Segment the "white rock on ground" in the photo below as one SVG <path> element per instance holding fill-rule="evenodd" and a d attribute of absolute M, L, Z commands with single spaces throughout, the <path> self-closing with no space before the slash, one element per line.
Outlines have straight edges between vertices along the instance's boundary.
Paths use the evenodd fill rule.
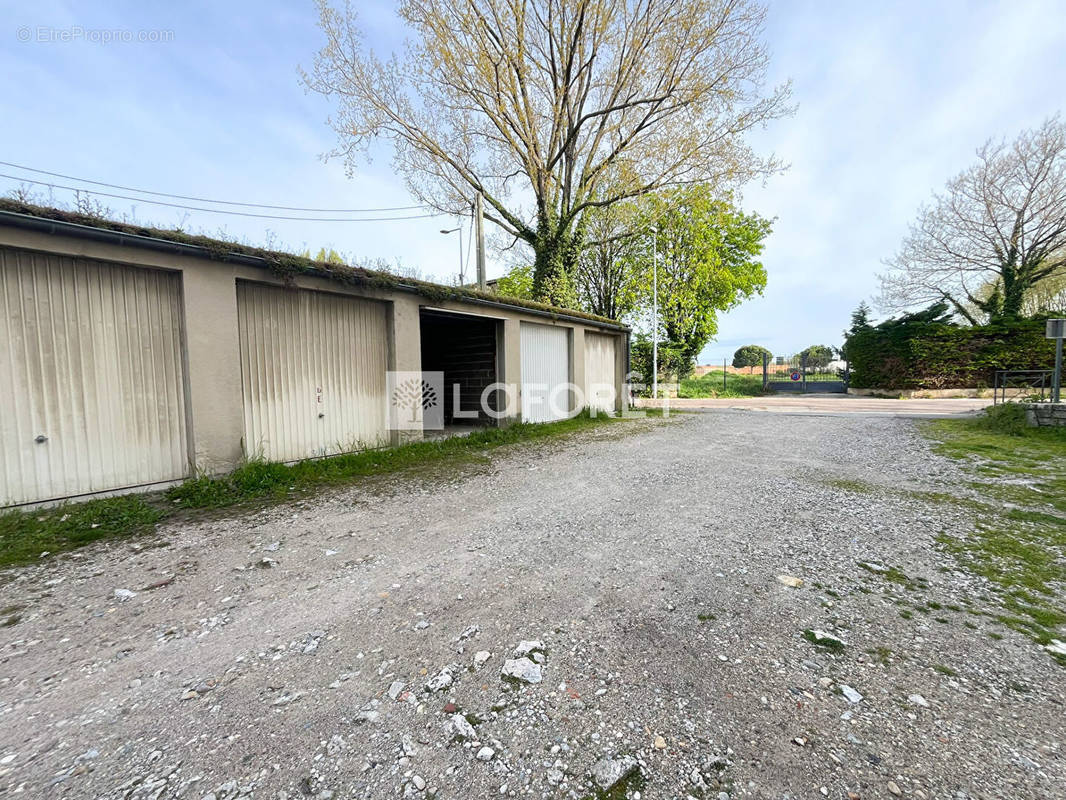
<path fill-rule="evenodd" d="M 811 631 L 815 638 L 815 639 L 820 641 L 827 640 L 831 642 L 835 642 L 841 645 L 845 645 L 845 642 L 837 636 L 820 629 L 816 629 Z"/>
<path fill-rule="evenodd" d="M 1066 656 L 1066 642 L 1056 639 L 1052 639 L 1045 647 L 1045 649 L 1052 653 L 1057 655 Z"/>
<path fill-rule="evenodd" d="M 542 669 L 540 665 L 527 658 L 518 658 L 506 660 L 500 672 L 502 677 L 517 680 L 525 683 L 534 684 L 540 683 L 542 679 Z"/>
<path fill-rule="evenodd" d="M 627 755 L 617 759 L 603 758 L 596 762 L 591 769 L 591 775 L 593 780 L 600 789 L 607 791 L 638 770 L 639 766 L 635 758 Z"/>
<path fill-rule="evenodd" d="M 543 652 L 545 649 L 543 642 L 539 640 L 522 640 L 513 651 L 513 658 L 520 658 L 529 656 L 532 653 L 539 651 Z"/>
<path fill-rule="evenodd" d="M 477 735 L 473 726 L 465 717 L 460 714 L 454 714 L 450 719 L 448 725 L 451 731 L 454 736 L 470 740 L 475 740 Z"/>
<path fill-rule="evenodd" d="M 425 683 L 425 689 L 430 692 L 437 692 L 445 689 L 452 685 L 454 679 L 450 669 L 445 667 L 435 676 Z"/>
<path fill-rule="evenodd" d="M 470 625 L 461 632 L 457 638 L 457 641 L 463 641 L 476 635 L 480 631 L 480 627 L 476 624 Z"/>
<path fill-rule="evenodd" d="M 863 700 L 863 695 L 849 685 L 844 684 L 840 684 L 840 688 L 843 695 L 850 703 L 857 704 Z"/>

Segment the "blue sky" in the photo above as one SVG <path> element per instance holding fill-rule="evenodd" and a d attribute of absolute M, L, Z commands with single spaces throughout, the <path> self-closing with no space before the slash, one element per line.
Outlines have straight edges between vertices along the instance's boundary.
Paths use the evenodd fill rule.
<path fill-rule="evenodd" d="M 767 36 L 772 55 L 770 81 L 793 80 L 797 114 L 753 136 L 753 143 L 792 164 L 787 172 L 744 190 L 743 205 L 777 221 L 763 258 L 770 277 L 766 294 L 721 317 L 719 339 L 705 348 L 702 361 L 719 362 L 741 344 L 758 343 L 784 355 L 816 342 L 836 344 L 855 304 L 876 294 L 880 260 L 892 253 L 921 202 L 973 159 L 973 150 L 988 137 L 1012 136 L 1062 108 L 1066 81 L 1066 10 L 1058 0 L 1002 2 L 844 2 L 783 0 L 770 3 Z M 146 3 L 142 2 L 7 3 L 0 38 L 0 67 L 6 76 L 0 108 L 0 160 L 117 184 L 188 195 L 295 206 L 363 208 L 412 204 L 384 149 L 349 179 L 340 161 L 320 158 L 335 146 L 328 100 L 305 93 L 298 80 L 297 66 L 309 66 L 321 39 L 310 2 Z M 104 198 L 113 210 L 150 222 L 298 249 L 333 247 L 347 255 L 386 259 L 448 281 L 459 264 L 456 234 L 445 237 L 438 230 L 456 223 L 446 218 L 355 224 L 266 221 L 168 209 Z M 401 41 L 390 2 L 358 2 L 369 40 L 389 51 Z M 79 27 L 84 30 L 166 31 L 167 42 L 38 41 Z M 19 182 L 0 177 L 0 192 L 5 193 Z M 504 268 L 489 258 L 490 277 Z M 70 192 L 56 191 L 55 199 L 69 201 Z"/>

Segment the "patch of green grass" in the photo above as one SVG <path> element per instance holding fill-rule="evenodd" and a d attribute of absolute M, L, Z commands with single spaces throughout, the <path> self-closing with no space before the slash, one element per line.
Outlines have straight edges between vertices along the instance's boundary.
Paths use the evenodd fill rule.
<path fill-rule="evenodd" d="M 958 674 L 956 670 L 948 666 L 940 664 L 937 664 L 932 667 L 938 673 L 950 677 L 957 677 Z"/>
<path fill-rule="evenodd" d="M 893 652 L 891 649 L 885 646 L 878 646 L 874 648 L 868 649 L 867 652 L 875 657 L 876 661 L 882 665 L 888 665 Z"/>
<path fill-rule="evenodd" d="M 912 578 L 897 567 L 886 565 L 875 565 L 869 562 L 858 562 L 859 567 L 882 578 L 888 582 L 902 586 L 909 591 L 915 591 L 928 588 L 928 581 L 922 577 Z"/>
<path fill-rule="evenodd" d="M 221 509 L 296 499 L 333 486 L 349 485 L 362 479 L 388 474 L 412 476 L 454 476 L 459 468 L 485 464 L 491 451 L 510 445 L 558 440 L 594 426 L 608 425 L 624 430 L 632 421 L 582 413 L 570 419 L 544 424 L 515 424 L 505 428 L 486 428 L 461 437 L 416 442 L 393 448 L 371 450 L 286 464 L 252 460 L 226 476 L 194 478 L 161 493 L 122 496 L 61 505 L 53 508 L 0 513 L 0 567 L 29 563 L 46 552 L 52 554 L 72 550 L 98 540 L 151 533 L 157 524 L 181 513 L 201 509 Z"/>
<path fill-rule="evenodd" d="M 880 489 L 873 484 L 867 482 L 854 479 L 842 478 L 831 478 L 824 481 L 824 484 L 830 487 L 857 494 L 869 494 L 877 492 Z"/>
<path fill-rule="evenodd" d="M 904 619 L 909 620 L 913 618 L 913 612 L 907 609 L 903 609 L 899 611 L 900 617 Z"/>
<path fill-rule="evenodd" d="M 155 524 L 165 516 L 164 510 L 141 495 L 99 499 L 44 510 L 16 511 L 0 514 L 0 567 L 29 562 L 40 558 L 43 553 L 55 553 L 71 550 L 102 539 L 141 534 L 152 530 Z"/>
<path fill-rule="evenodd" d="M 927 423 L 925 429 L 937 442 L 936 449 L 942 454 L 968 462 L 974 473 L 982 478 L 973 484 L 985 496 L 1025 505 L 1046 504 L 1066 513 L 1066 428 L 1040 428 L 1017 425 L 1020 407 L 1009 404 L 997 408 L 1010 409 L 963 420 L 938 420 Z"/>
<path fill-rule="evenodd" d="M 820 637 L 812 629 L 805 629 L 802 634 L 803 638 L 810 643 L 834 653 L 838 654 L 843 652 L 845 648 L 844 643 L 838 639 L 834 638 Z"/>
<path fill-rule="evenodd" d="M 758 396 L 764 394 L 763 389 L 761 370 L 754 374 L 740 374 L 728 373 L 723 384 L 723 372 L 717 369 L 702 376 L 682 379 L 679 389 L 679 398 L 704 398 L 723 397 L 728 398 Z"/>
<path fill-rule="evenodd" d="M 701 612 L 697 613 L 697 617 L 698 621 L 702 622 L 715 621 L 717 618 L 715 614 L 707 612 Z"/>
<path fill-rule="evenodd" d="M 923 430 L 935 440 L 937 452 L 963 461 L 975 479 L 971 485 L 986 501 L 970 501 L 977 510 L 973 532 L 962 537 L 941 533 L 936 541 L 965 569 L 986 579 L 996 589 L 995 600 L 1007 613 L 995 616 L 995 620 L 1043 645 L 1060 634 L 1066 621 L 1066 428 L 1031 428 L 1025 424 L 1023 407 L 1008 404 L 994 407 L 979 417 L 963 420 L 943 420 L 927 423 Z"/>

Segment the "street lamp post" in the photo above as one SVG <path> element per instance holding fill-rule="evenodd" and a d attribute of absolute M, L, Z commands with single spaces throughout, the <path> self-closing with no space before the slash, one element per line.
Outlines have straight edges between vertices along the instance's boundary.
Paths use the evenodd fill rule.
<path fill-rule="evenodd" d="M 445 235 L 457 232 L 461 233 L 458 238 L 459 242 L 459 282 L 461 286 L 464 282 L 464 268 L 463 253 L 462 234 L 461 236 L 462 227 L 461 226 L 451 229 L 441 229 L 440 233 Z"/>

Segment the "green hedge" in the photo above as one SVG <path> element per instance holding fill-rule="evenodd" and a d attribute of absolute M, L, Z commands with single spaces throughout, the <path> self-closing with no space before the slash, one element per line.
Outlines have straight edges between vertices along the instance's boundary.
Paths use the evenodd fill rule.
<path fill-rule="evenodd" d="M 884 324 L 855 332 L 847 341 L 846 348 L 852 373 L 851 386 L 858 388 L 885 389 L 938 389 L 991 387 L 994 382 L 994 372 L 999 369 L 1051 369 L 1054 363 L 1054 342 L 1044 337 L 1045 321 L 1041 320 L 1022 320 L 972 327 L 963 327 L 937 322 L 914 321 L 903 324 Z"/>

